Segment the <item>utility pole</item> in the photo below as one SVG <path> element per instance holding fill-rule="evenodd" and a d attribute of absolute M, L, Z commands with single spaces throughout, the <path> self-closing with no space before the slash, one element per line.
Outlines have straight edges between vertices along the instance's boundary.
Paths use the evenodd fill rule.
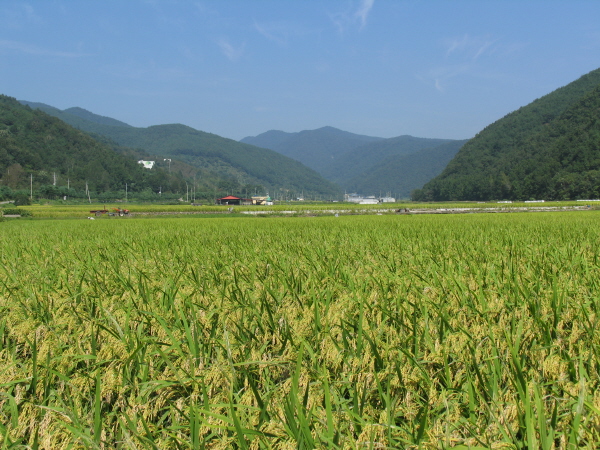
<path fill-rule="evenodd" d="M 30 198 L 32 201 L 33 196 L 32 198 L 32 174 L 30 174 Z"/>
<path fill-rule="evenodd" d="M 126 203 L 128 200 L 128 188 L 127 183 L 125 183 L 126 191 Z"/>

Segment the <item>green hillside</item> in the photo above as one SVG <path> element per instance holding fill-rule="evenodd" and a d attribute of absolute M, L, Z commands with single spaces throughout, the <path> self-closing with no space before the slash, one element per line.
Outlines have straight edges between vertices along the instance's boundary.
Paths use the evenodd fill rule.
<path fill-rule="evenodd" d="M 396 198 L 406 199 L 410 197 L 412 191 L 422 187 L 425 183 L 441 173 L 448 163 L 457 153 L 466 140 L 450 141 L 432 148 L 427 148 L 405 155 L 387 157 L 368 169 L 350 179 L 342 185 L 350 192 L 358 192 L 373 195 L 385 194 L 389 193 Z"/>
<path fill-rule="evenodd" d="M 341 156 L 358 147 L 366 144 L 383 140 L 380 138 L 355 134 L 327 126 L 314 130 L 306 130 L 294 133 L 286 133 L 279 131 L 269 131 L 255 137 L 244 138 L 242 142 L 270 149 L 301 162 L 307 166 L 326 176 L 325 168 L 329 166 L 333 161 L 337 161 Z"/>
<path fill-rule="evenodd" d="M 271 130 L 256 136 L 243 138 L 240 142 L 249 144 L 268 149 L 276 150 L 276 147 L 280 145 L 297 133 L 290 133 L 278 130 Z"/>
<path fill-rule="evenodd" d="M 19 103 L 16 99 L 0 94 L 0 186 L 14 190 L 24 189 L 28 191 L 32 188 L 48 195 L 74 195 L 87 189 L 93 192 L 124 191 L 126 182 L 131 193 L 147 190 L 156 191 L 162 187 L 163 192 L 180 190 L 185 184 L 182 178 L 159 169 L 148 170 L 139 165 L 136 160 L 123 154 L 127 150 L 118 146 L 96 140 L 58 119 L 36 109 L 32 109 Z"/>
<path fill-rule="evenodd" d="M 440 173 L 448 162 L 464 142 L 445 139 L 435 139 L 419 138 L 406 135 L 388 139 L 359 135 L 329 127 L 325 127 L 315 130 L 310 130 L 294 133 L 272 130 L 253 137 L 245 137 L 242 141 L 274 150 L 302 162 L 313 168 L 326 178 L 342 187 L 345 191 L 373 195 L 390 192 L 402 198 L 407 198 L 413 190 L 422 187 L 424 183 Z M 420 153 L 427 148 L 432 151 Z"/>
<path fill-rule="evenodd" d="M 325 177 L 339 184 L 345 189 L 352 190 L 348 184 L 353 180 L 360 179 L 388 159 L 393 159 L 414 153 L 427 148 L 432 148 L 445 143 L 452 142 L 446 139 L 428 139 L 405 135 L 397 137 L 382 140 L 360 146 L 336 159 L 326 166 L 323 172 Z M 390 179 L 385 181 L 391 184 L 395 183 L 397 174 L 394 174 Z M 431 178 L 427 178 L 424 182 L 429 180 Z"/>
<path fill-rule="evenodd" d="M 131 127 L 131 126 L 123 122 L 110 118 L 94 114 L 84 109 L 76 107 L 70 108 L 63 111 L 59 109 L 43 103 L 26 101 L 20 101 L 20 103 L 34 109 L 38 109 L 67 123 L 74 127 L 88 132 L 97 133 L 106 125 L 112 126 Z"/>
<path fill-rule="evenodd" d="M 203 132 L 181 124 L 160 125 L 143 128 L 132 127 L 117 121 L 108 124 L 105 118 L 89 113 L 85 114 L 79 109 L 73 114 L 73 110 L 60 111 L 54 108 L 49 110 L 49 114 L 54 114 L 84 131 L 103 135 L 123 146 L 138 148 L 160 157 L 180 160 L 197 168 L 206 176 L 220 180 L 217 184 L 226 191 L 239 193 L 245 187 L 259 186 L 273 193 L 282 190 L 337 198 L 341 193 L 339 187 L 323 178 L 319 174 L 298 162 L 274 151 L 224 138 L 214 134 Z"/>
<path fill-rule="evenodd" d="M 416 200 L 491 200 L 498 199 L 515 200 L 542 199 L 546 200 L 600 198 L 600 69 L 597 69 L 491 124 L 465 145 L 439 176 L 429 182 L 412 197 Z"/>

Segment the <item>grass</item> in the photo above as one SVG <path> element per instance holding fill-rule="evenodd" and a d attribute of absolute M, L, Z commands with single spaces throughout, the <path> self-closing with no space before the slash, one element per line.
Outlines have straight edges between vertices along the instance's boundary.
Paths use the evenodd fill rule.
<path fill-rule="evenodd" d="M 249 218 L 193 220 L 4 221 L 0 238 L 0 440 L 5 448 L 190 448 L 416 448 L 589 448 L 600 441 L 600 334 L 598 330 L 598 217 L 595 211 L 570 213 L 434 216 L 357 216 L 255 219 Z"/>

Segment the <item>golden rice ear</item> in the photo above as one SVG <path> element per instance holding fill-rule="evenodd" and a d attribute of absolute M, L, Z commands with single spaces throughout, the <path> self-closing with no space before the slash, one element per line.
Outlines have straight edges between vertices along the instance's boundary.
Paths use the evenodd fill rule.
<path fill-rule="evenodd" d="M 3 222 L 0 237 L 0 435 L 2 442 L 41 448 L 161 448 L 182 447 L 233 448 L 440 448 L 550 448 L 584 447 L 598 441 L 598 339 L 597 222 L 594 210 L 566 213 L 463 215 L 370 216 L 262 219 L 251 217 L 188 218 L 155 220 L 40 220 Z"/>

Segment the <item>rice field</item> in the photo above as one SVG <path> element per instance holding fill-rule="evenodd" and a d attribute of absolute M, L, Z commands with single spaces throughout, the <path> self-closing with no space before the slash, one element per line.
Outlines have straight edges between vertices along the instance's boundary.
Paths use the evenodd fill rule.
<path fill-rule="evenodd" d="M 585 212 L 402 216 L 398 215 L 194 219 L 96 220 L 11 220 L 0 223 L 0 447 L 7 449 L 389 449 L 552 449 L 595 448 L 600 440 L 600 257 L 600 212 Z"/>
<path fill-rule="evenodd" d="M 291 202 L 283 202 L 270 206 L 229 206 L 206 204 L 199 206 L 193 206 L 188 203 L 176 204 L 126 203 L 121 202 L 105 203 L 87 203 L 67 204 L 56 202 L 26 206 L 20 207 L 30 212 L 33 218 L 54 219 L 84 218 L 95 215 L 89 212 L 95 210 L 107 210 L 111 212 L 118 207 L 130 209 L 133 216 L 141 216 L 165 214 L 180 215 L 226 213 L 231 208 L 237 213 L 246 213 L 261 212 L 277 214 L 293 211 L 299 215 L 306 214 L 332 214 L 332 210 L 344 213 L 366 213 L 387 212 L 392 213 L 397 209 L 409 208 L 411 210 L 460 210 L 466 208 L 477 210 L 493 209 L 498 211 L 511 212 L 527 209 L 533 210 L 541 208 L 560 209 L 582 209 L 588 207 L 598 209 L 600 206 L 597 201 L 582 202 L 578 201 L 559 201 L 540 203 L 513 203 L 507 204 L 492 202 L 483 203 L 469 202 L 421 203 L 406 202 L 366 205 L 350 203 L 324 202 L 319 203 Z"/>

